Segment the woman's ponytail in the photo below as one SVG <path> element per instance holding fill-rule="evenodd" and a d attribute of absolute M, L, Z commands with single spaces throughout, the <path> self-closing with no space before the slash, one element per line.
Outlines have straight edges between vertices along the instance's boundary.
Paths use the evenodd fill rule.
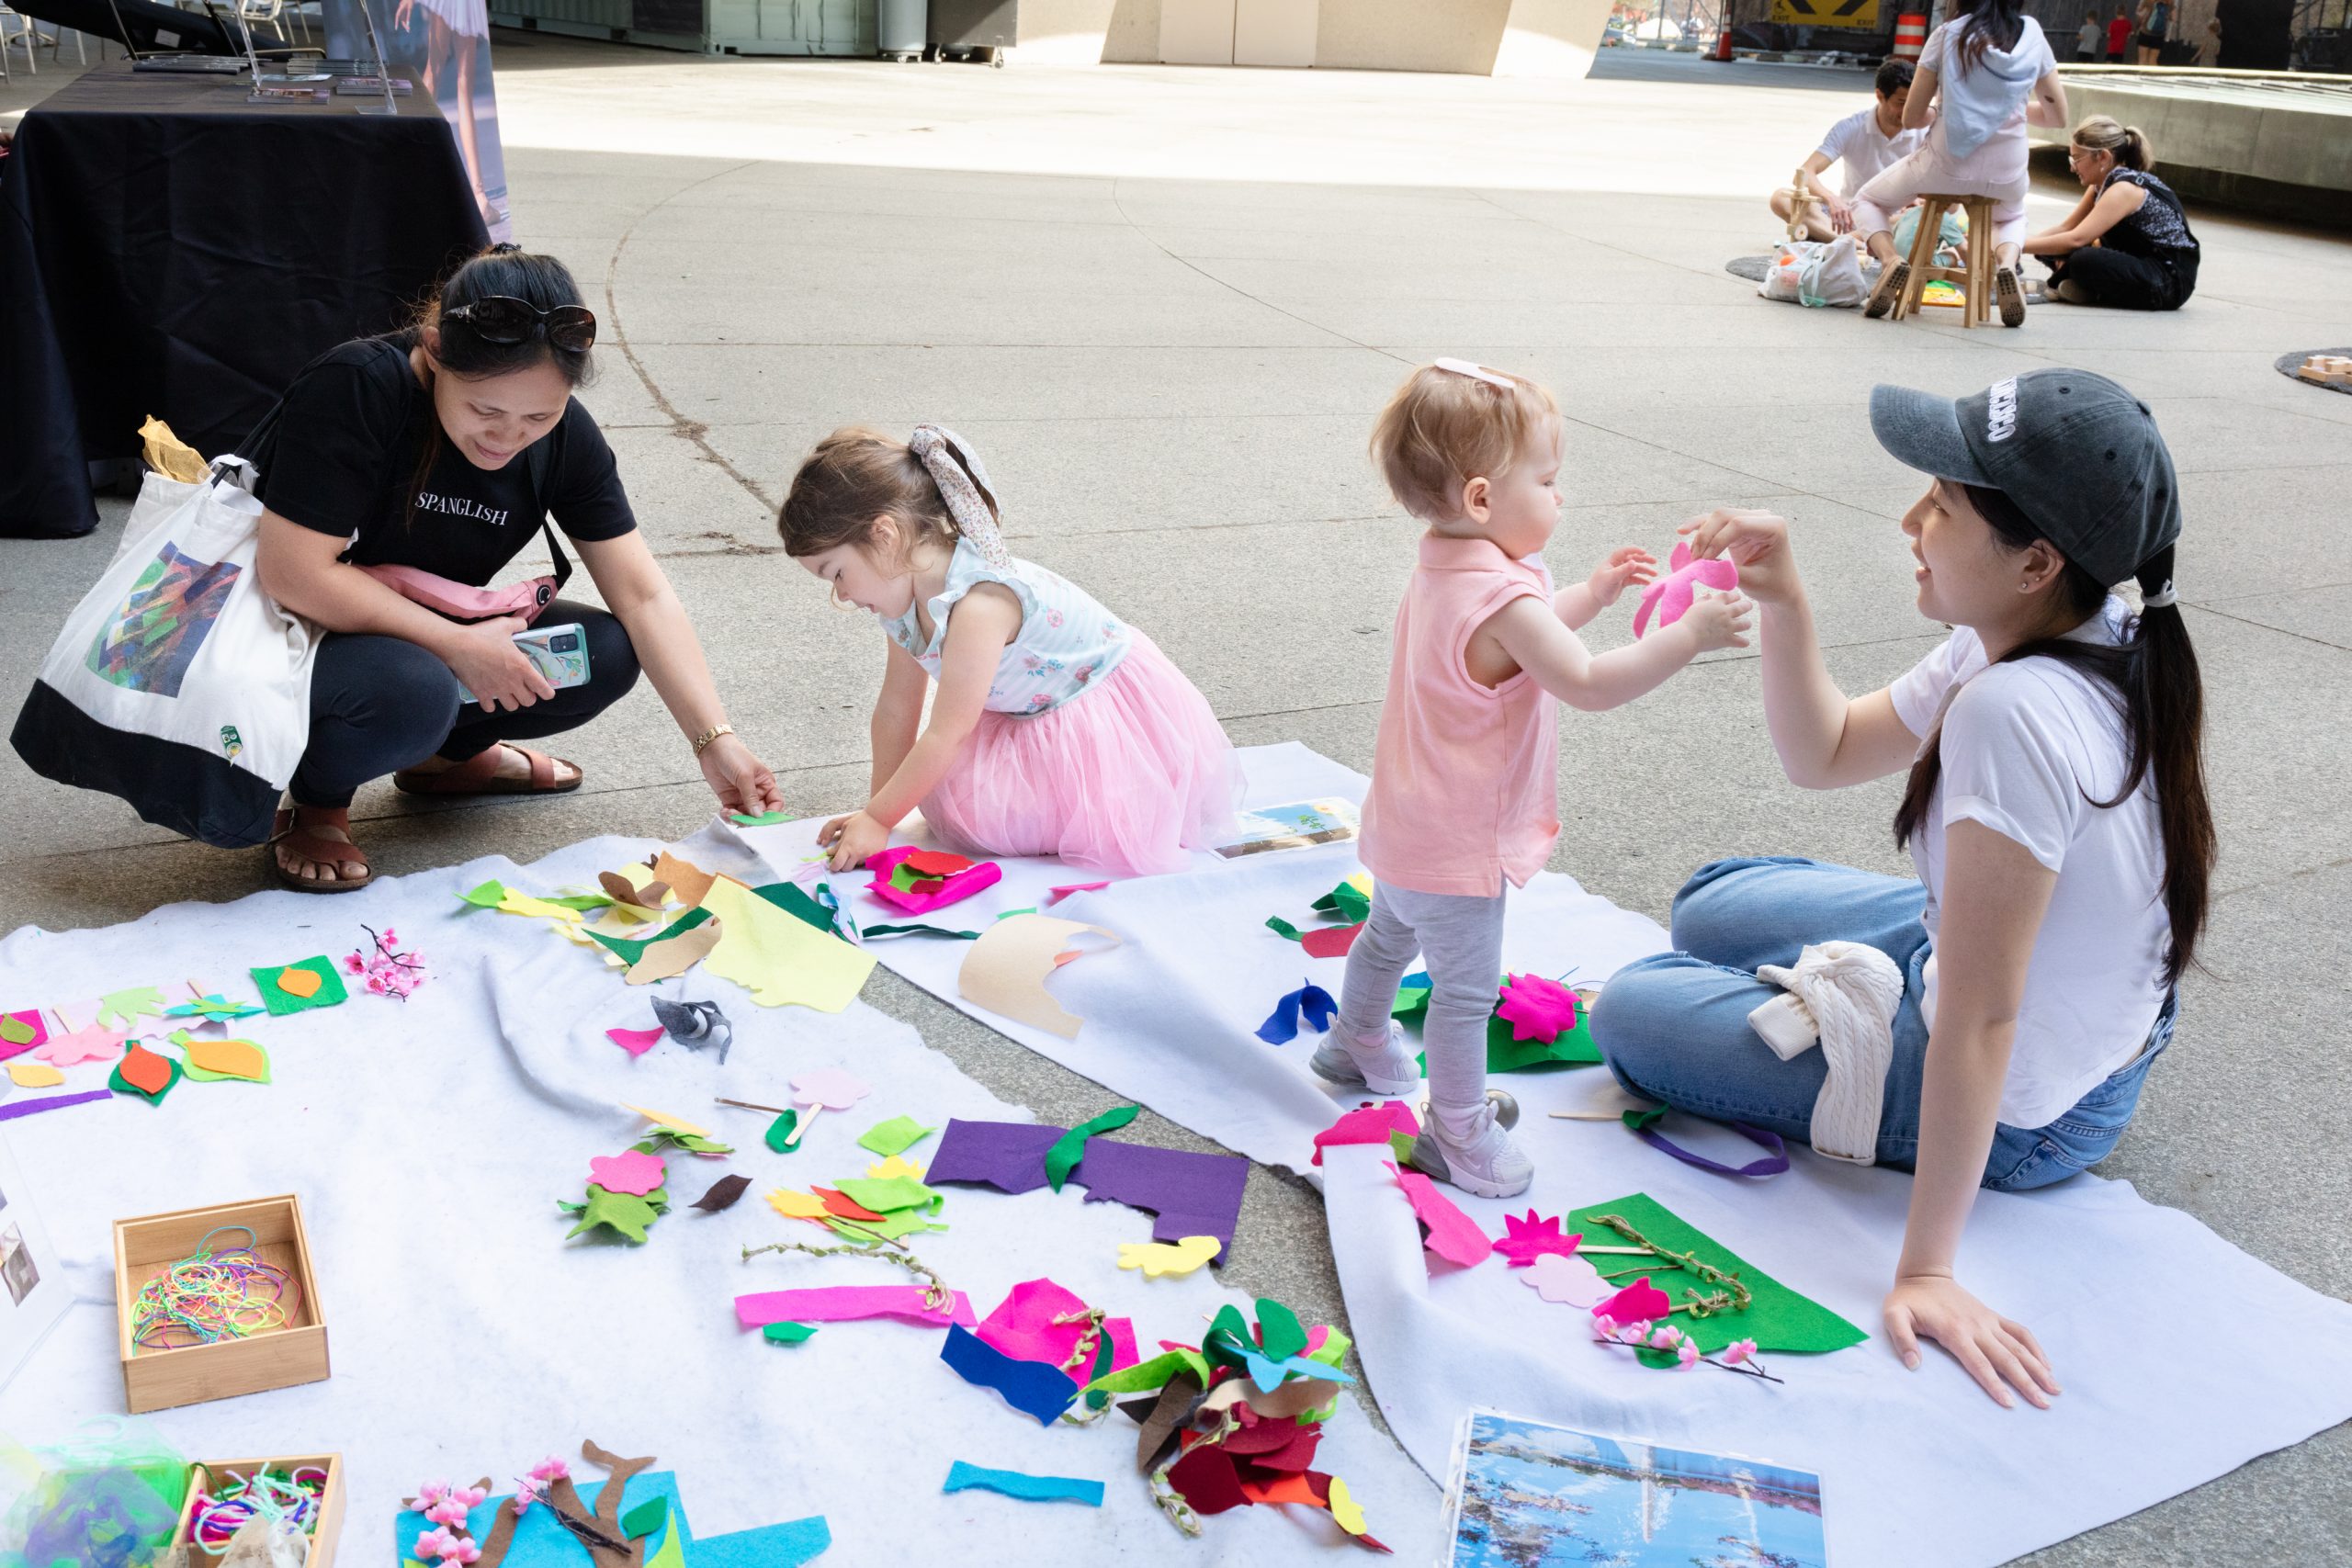
<path fill-rule="evenodd" d="M 2118 798 L 2124 798 L 2152 773 L 2165 854 L 2163 894 L 2172 931 L 2166 960 L 2166 983 L 2175 983 L 2190 965 L 2206 920 L 2217 845 L 2202 759 L 2203 701 L 2200 671 L 2185 621 L 2173 595 L 2174 548 L 2168 546 L 2143 565 L 2135 574 L 2144 600 L 2119 679 L 2132 749 L 2131 773 Z"/>
<path fill-rule="evenodd" d="M 2139 127 L 2124 125 L 2107 115 L 2093 115 L 2081 121 L 2070 134 L 2073 144 L 2089 151 L 2105 152 L 2112 156 L 2118 167 L 2144 172 L 2152 169 L 2155 162 L 2151 140 Z"/>

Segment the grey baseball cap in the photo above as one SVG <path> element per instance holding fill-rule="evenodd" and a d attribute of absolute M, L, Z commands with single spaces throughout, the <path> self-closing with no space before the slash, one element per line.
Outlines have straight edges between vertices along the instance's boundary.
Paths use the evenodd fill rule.
<path fill-rule="evenodd" d="M 1873 387 L 1870 406 L 1871 429 L 1885 451 L 1911 468 L 1946 479 L 2001 491 L 2070 559 L 2108 584 L 2121 582 L 2177 538 L 2182 527 L 2178 487 L 2171 457 L 2148 407 L 2113 380 L 2087 371 L 2052 367 L 2029 371 L 1958 400 L 1886 384 Z"/>

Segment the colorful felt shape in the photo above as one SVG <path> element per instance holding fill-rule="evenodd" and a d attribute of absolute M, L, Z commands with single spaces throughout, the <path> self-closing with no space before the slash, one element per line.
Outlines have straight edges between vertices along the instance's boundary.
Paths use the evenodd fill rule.
<path fill-rule="evenodd" d="M 1610 1288 L 1589 1261 L 1578 1256 L 1546 1251 L 1536 1256 L 1518 1277 L 1547 1302 L 1589 1309 L 1596 1308 L 1611 1295 Z"/>
<path fill-rule="evenodd" d="M 669 1521 L 671 1515 L 671 1506 L 668 1498 L 657 1497 L 649 1499 L 620 1514 L 619 1524 L 624 1538 L 633 1540 L 648 1536 Z"/>
<path fill-rule="evenodd" d="M 127 1032 L 111 1030 L 94 1023 L 79 1030 L 50 1037 L 45 1043 L 33 1049 L 31 1054 L 58 1066 L 69 1066 L 89 1062 L 110 1061 L 122 1050 L 128 1037 Z"/>
<path fill-rule="evenodd" d="M 1341 881 L 1328 893 L 1317 898 L 1311 907 L 1317 913 L 1351 924 L 1363 924 L 1369 917 L 1373 889 L 1371 877 L 1365 873 L 1357 873 Z"/>
<path fill-rule="evenodd" d="M 873 1221 L 854 1221 L 830 1215 L 820 1223 L 836 1234 L 861 1244 L 869 1244 L 878 1239 L 888 1240 L 910 1235 L 947 1230 L 947 1226 L 932 1224 L 921 1210 L 896 1211 Z"/>
<path fill-rule="evenodd" d="M 1649 1275 L 1644 1276 L 1592 1305 L 1594 1316 L 1606 1316 L 1620 1324 L 1663 1319 L 1672 1311 L 1673 1303 L 1667 1293 L 1652 1286 Z"/>
<path fill-rule="evenodd" d="M 1336 1014 L 1336 1002 L 1329 993 L 1309 981 L 1297 989 L 1283 995 L 1256 1032 L 1257 1037 L 1270 1044 L 1284 1044 L 1297 1037 L 1302 1021 L 1319 1032 L 1328 1032 Z"/>
<path fill-rule="evenodd" d="M 715 1044 L 719 1048 L 719 1061 L 724 1064 L 733 1037 L 733 1026 L 714 1001 L 675 1001 L 657 996 L 650 1000 L 658 1022 L 663 1032 L 690 1049 L 700 1050 Z"/>
<path fill-rule="evenodd" d="M 1301 946 L 1308 956 L 1320 959 L 1346 957 L 1365 927 L 1362 922 L 1353 925 L 1333 928 L 1317 928 L 1303 932 L 1300 938 Z"/>
<path fill-rule="evenodd" d="M 1104 1484 L 1101 1482 L 1068 1477 L 1034 1475 L 1030 1473 L 979 1467 L 959 1460 L 953 1461 L 942 1491 L 949 1493 L 979 1488 L 1029 1502 L 1072 1501 L 1100 1508 L 1104 1497 Z"/>
<path fill-rule="evenodd" d="M 1392 1100 L 1377 1105 L 1363 1106 L 1345 1112 L 1314 1139 L 1315 1152 L 1310 1163 L 1320 1166 L 1323 1149 L 1330 1146 L 1386 1144 L 1395 1134 L 1409 1138 L 1417 1136 L 1420 1130 L 1416 1115 L 1403 1102 Z"/>
<path fill-rule="evenodd" d="M 967 931 L 917 922 L 869 924 L 864 927 L 860 934 L 866 941 L 909 936 L 933 936 L 964 941 L 977 941 L 980 934 L 978 931 Z"/>
<path fill-rule="evenodd" d="M 625 1103 L 619 1109 L 630 1111 L 641 1118 L 653 1128 L 669 1130 L 676 1133 L 707 1139 L 713 1136 L 707 1129 L 686 1120 L 660 1111 Z"/>
<path fill-rule="evenodd" d="M 706 893 L 701 907 L 725 924 L 726 933 L 704 963 L 705 972 L 742 984 L 760 1006 L 798 1005 L 827 1012 L 840 1012 L 854 1000 L 875 966 L 875 958 L 839 938 L 819 931 L 740 882 L 720 875 Z"/>
<path fill-rule="evenodd" d="M 944 1196 L 917 1179 L 902 1176 L 885 1178 L 837 1178 L 838 1189 L 859 1205 L 879 1215 L 913 1208 L 935 1213 L 944 1201 Z"/>
<path fill-rule="evenodd" d="M 1573 1255 L 1581 1241 L 1581 1235 L 1564 1235 L 1558 1218 L 1541 1218 L 1532 1207 L 1523 1218 L 1505 1213 L 1506 1235 L 1493 1242 L 1491 1250 L 1503 1255 L 1513 1268 L 1532 1266 L 1543 1254 Z"/>
<path fill-rule="evenodd" d="M 1578 999 L 1574 992 L 1557 982 L 1533 975 L 1510 975 L 1506 977 L 1496 1010 L 1497 1015 L 1511 1024 L 1513 1041 L 1533 1040 L 1548 1044 L 1577 1026 L 1579 1017 Z"/>
<path fill-rule="evenodd" d="M 633 1057 L 641 1056 L 663 1038 L 665 1031 L 659 1027 L 648 1029 L 628 1029 L 616 1027 L 605 1030 L 606 1036 Z"/>
<path fill-rule="evenodd" d="M 53 1065 L 40 1060 L 10 1061 L 7 1065 L 7 1075 L 15 1087 L 28 1089 L 58 1087 L 65 1081 L 63 1074 Z"/>
<path fill-rule="evenodd" d="M 660 1156 L 630 1150 L 616 1156 L 593 1157 L 590 1162 L 590 1180 L 609 1191 L 641 1197 L 663 1186 L 666 1176 L 666 1164 Z"/>
<path fill-rule="evenodd" d="M 1814 1354 L 1838 1350 L 1864 1341 L 1870 1337 L 1860 1328 L 1775 1279 L 1642 1192 L 1570 1212 L 1564 1223 L 1593 1235 L 1608 1229 L 1596 1216 L 1615 1214 L 1650 1241 L 1675 1253 L 1695 1255 L 1718 1270 L 1736 1274 L 1752 1297 L 1747 1311 L 1714 1314 L 1702 1319 L 1677 1314 L 1679 1324 L 1710 1355 L 1742 1338 L 1755 1338 L 1760 1350 Z M 1708 1291 L 1705 1282 L 1661 1258 L 1647 1277 L 1666 1293 L 1679 1298 L 1685 1290 Z M 1619 1322 L 1638 1321 L 1611 1314 Z"/>
<path fill-rule="evenodd" d="M 943 1308 L 928 1302 L 926 1288 L 918 1284 L 822 1287 L 750 1293 L 734 1298 L 740 1325 L 749 1329 L 777 1321 L 824 1323 L 891 1317 L 927 1325 L 959 1325 L 968 1328 L 976 1322 L 968 1298 L 961 1292 L 953 1292 L 952 1304 Z"/>
<path fill-rule="evenodd" d="M 658 1187 L 647 1194 L 623 1193 L 592 1183 L 587 1187 L 585 1202 L 576 1206 L 565 1205 L 567 1211 L 574 1213 L 579 1221 L 564 1239 L 574 1238 L 600 1226 L 610 1228 L 635 1245 L 647 1240 L 647 1228 L 659 1218 L 667 1201 Z"/>
<path fill-rule="evenodd" d="M 1428 1254 L 1464 1269 L 1484 1261 L 1491 1249 L 1490 1240 L 1472 1220 L 1437 1190 L 1433 1181 L 1426 1174 L 1388 1164 L 1419 1220 L 1427 1229 L 1423 1244 Z"/>
<path fill-rule="evenodd" d="M 786 1321 L 767 1323 L 763 1327 L 763 1337 L 771 1343 L 788 1344 L 802 1343 L 813 1337 L 817 1330 L 814 1325 Z"/>
<path fill-rule="evenodd" d="M 767 1201 L 775 1211 L 787 1217 L 821 1221 L 829 1212 L 823 1200 L 812 1194 L 787 1189 L 778 1189 L 767 1194 Z"/>
<path fill-rule="evenodd" d="M 134 1094 L 158 1104 L 183 1076 L 181 1063 L 134 1043 L 117 1064 L 108 1086 L 119 1092 Z"/>
<path fill-rule="evenodd" d="M 632 966 L 640 962 L 648 949 L 654 944 L 676 940 L 713 919 L 711 910 L 696 906 L 650 937 L 632 938 L 614 935 L 591 925 L 582 933 L 617 956 L 624 965 Z"/>
<path fill-rule="evenodd" d="M 699 905 L 715 878 L 711 874 L 665 848 L 657 856 L 651 870 L 652 877 L 669 887 L 682 904 L 691 907 Z"/>
<path fill-rule="evenodd" d="M 641 986 L 676 977 L 699 963 L 707 962 L 728 936 L 726 922 L 715 918 L 676 933 L 673 940 L 651 940 L 625 971 L 625 982 L 631 986 Z"/>
<path fill-rule="evenodd" d="M 1367 1524 L 1361 1508 L 1354 1502 L 1345 1482 L 1336 1475 L 1329 1478 L 1327 1500 L 1327 1505 L 1334 1521 L 1343 1531 L 1353 1537 L 1364 1537 Z"/>
<path fill-rule="evenodd" d="M 175 1037 L 182 1047 L 186 1074 L 191 1080 L 201 1082 L 227 1080 L 265 1083 L 271 1080 L 270 1060 L 266 1051 L 255 1042 L 239 1039 L 209 1040 L 182 1035 Z"/>
<path fill-rule="evenodd" d="M 919 1123 L 902 1113 L 875 1124 L 856 1140 L 858 1145 L 886 1158 L 898 1156 L 936 1130 Z"/>
<path fill-rule="evenodd" d="M 108 1100 L 112 1098 L 113 1089 L 98 1089 L 63 1095 L 27 1100 L 15 1100 L 0 1104 L 0 1122 L 6 1122 L 37 1114 Z"/>
<path fill-rule="evenodd" d="M 1735 564 L 1723 557 L 1696 561 L 1687 541 L 1678 541 L 1670 553 L 1668 573 L 1646 586 L 1634 615 L 1634 628 L 1636 638 L 1645 636 L 1655 612 L 1657 627 L 1671 626 L 1690 609 L 1700 588 L 1727 592 L 1737 587 L 1738 576 Z"/>
<path fill-rule="evenodd" d="M 1222 1251 L 1222 1245 L 1216 1236 L 1187 1236 L 1173 1244 L 1119 1244 L 1116 1266 L 1122 1269 L 1138 1269 L 1148 1278 L 1190 1275 Z"/>
<path fill-rule="evenodd" d="M 1081 1162 L 1089 1140 L 1096 1135 L 1123 1128 L 1132 1122 L 1140 1112 L 1139 1105 L 1130 1104 L 1113 1108 L 1064 1133 L 1045 1154 L 1044 1166 L 1047 1187 L 1059 1193 L 1070 1172 Z"/>
<path fill-rule="evenodd" d="M 0 1061 L 6 1061 L 22 1054 L 32 1052 L 47 1043 L 50 1037 L 46 1023 L 38 1009 L 0 1013 Z"/>
<path fill-rule="evenodd" d="M 1231 1457 L 1220 1445 L 1200 1444 L 1192 1449 L 1168 1469 L 1167 1482 L 1195 1514 L 1211 1516 L 1249 1505 Z"/>
<path fill-rule="evenodd" d="M 1677 1144 L 1657 1129 L 1657 1123 L 1668 1114 L 1669 1107 L 1657 1105 L 1621 1111 L 1621 1122 L 1645 1143 L 1691 1167 L 1721 1175 L 1758 1179 L 1777 1175 L 1790 1168 L 1785 1142 L 1777 1132 L 1741 1122 L 1717 1122 L 1765 1150 L 1763 1156 L 1735 1168 Z"/>
<path fill-rule="evenodd" d="M 788 1109 L 777 1115 L 766 1130 L 763 1141 L 772 1151 L 781 1154 L 793 1152 L 797 1146 L 797 1135 L 800 1121 L 799 1112 Z"/>
<path fill-rule="evenodd" d="M 1063 898 L 1076 894 L 1101 891 L 1108 888 L 1112 885 L 1108 880 L 1057 886 L 1048 889 L 1043 903 L 1044 907 L 1052 907 Z"/>
<path fill-rule="evenodd" d="M 632 881 L 626 873 L 609 871 L 599 874 L 598 882 L 606 896 L 616 904 L 643 910 L 650 916 L 656 916 L 668 903 L 669 888 L 658 878 L 648 874 L 641 885 Z"/>
<path fill-rule="evenodd" d="M 729 822 L 740 827 L 773 826 L 796 820 L 792 815 L 779 808 L 755 814 L 730 812 L 726 815 Z"/>
<path fill-rule="evenodd" d="M 260 1006 L 230 1001 L 220 995 L 201 995 L 164 1010 L 162 1016 L 165 1018 L 198 1018 L 209 1021 L 226 1022 L 263 1013 L 265 1010 Z"/>
<path fill-rule="evenodd" d="M 1060 964 L 1060 956 L 1079 935 L 1091 932 L 1115 943 L 1121 939 L 1104 928 L 1029 912 L 1007 916 L 984 931 L 965 957 L 957 976 L 960 995 L 989 1011 L 1068 1039 L 1076 1039 L 1083 1021 L 1064 1010 L 1044 984 Z"/>
<path fill-rule="evenodd" d="M 739 1201 L 750 1185 L 750 1178 L 740 1174 L 731 1174 L 720 1178 L 691 1206 L 706 1213 L 719 1213 L 730 1208 Z"/>
<path fill-rule="evenodd" d="M 253 969 L 250 973 L 270 1016 L 282 1016 L 339 1005 L 347 999 L 347 993 L 331 961 L 322 955 L 279 966 Z"/>
<path fill-rule="evenodd" d="M 1010 1357 L 1065 1370 L 1088 1335 L 1089 1304 L 1080 1296 L 1047 1278 L 1019 1281 L 974 1330 L 978 1337 Z M 1125 1317 L 1104 1317 L 1095 1339 L 1109 1356 L 1100 1357 L 1104 1373 L 1138 1363 L 1134 1325 Z M 1091 1381 L 1091 1372 L 1074 1379 L 1073 1384 Z"/>
<path fill-rule="evenodd" d="M 866 1167 L 865 1174 L 869 1179 L 883 1179 L 903 1177 L 920 1181 L 924 1174 L 924 1167 L 906 1160 L 903 1156 L 894 1155 L 884 1160 Z"/>
<path fill-rule="evenodd" d="M 960 855 L 908 846 L 899 846 L 885 850 L 867 860 L 865 868 L 876 874 L 865 887 L 869 894 L 910 915 L 922 915 L 969 897 L 1000 882 L 1001 868 L 994 862 L 973 862 Z M 904 885 L 893 878 L 901 866 L 912 874 Z"/>
<path fill-rule="evenodd" d="M 1096 1137 L 1070 1179 L 1088 1190 L 1088 1201 L 1116 1201 L 1157 1214 L 1154 1240 L 1175 1243 L 1189 1235 L 1215 1235 L 1221 1245 L 1219 1262 L 1229 1260 L 1250 1163 L 1239 1156 L 1166 1149 Z M 1046 1185 L 1043 1158 L 1066 1130 L 1044 1124 L 967 1122 L 950 1120 L 925 1175 L 929 1184 L 977 1182 L 1016 1195 Z"/>
<path fill-rule="evenodd" d="M 835 1189 L 815 1186 L 810 1190 L 823 1205 L 827 1214 L 836 1218 L 858 1222 L 882 1222 L 885 1214 L 867 1208 L 847 1194 Z"/>
<path fill-rule="evenodd" d="M 844 935 L 839 921 L 837 905 L 830 908 L 827 902 L 812 896 L 792 882 L 755 886 L 753 892 L 813 929 L 830 935 Z M 828 899 L 831 897 L 828 885 L 821 888 Z"/>
<path fill-rule="evenodd" d="M 995 1390 L 1012 1406 L 1048 1427 L 1076 1401 L 1078 1388 L 1069 1376 L 1051 1365 L 1012 1358 L 960 1325 L 950 1325 L 940 1358 L 968 1383 Z"/>
<path fill-rule="evenodd" d="M 1223 1365 L 1243 1368 L 1260 1395 L 1272 1393 L 1293 1376 L 1333 1382 L 1353 1382 L 1351 1376 L 1307 1357 L 1308 1337 L 1293 1314 L 1279 1302 L 1261 1298 L 1257 1303 L 1258 1326 L 1254 1340 L 1237 1308 L 1229 1303 L 1219 1309 L 1203 1343 L 1203 1352 Z M 1257 1397 L 1237 1388 L 1234 1397 L 1250 1397 L 1254 1411 Z"/>

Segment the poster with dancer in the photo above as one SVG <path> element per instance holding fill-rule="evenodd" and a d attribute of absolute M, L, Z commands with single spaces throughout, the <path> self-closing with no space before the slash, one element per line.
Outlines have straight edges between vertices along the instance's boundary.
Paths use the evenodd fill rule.
<path fill-rule="evenodd" d="M 34 1207 L 31 1194 L 4 1139 L 0 1141 L 0 1388 L 6 1385 L 73 1305 L 74 1297 L 51 1239 Z"/>
<path fill-rule="evenodd" d="M 414 94 L 432 96 L 454 130 L 477 204 L 493 241 L 511 240 L 512 230 L 493 81 L 487 0 L 322 0 L 329 58 L 364 62 L 374 58 L 361 6 L 370 4 L 391 76 L 413 83 Z"/>

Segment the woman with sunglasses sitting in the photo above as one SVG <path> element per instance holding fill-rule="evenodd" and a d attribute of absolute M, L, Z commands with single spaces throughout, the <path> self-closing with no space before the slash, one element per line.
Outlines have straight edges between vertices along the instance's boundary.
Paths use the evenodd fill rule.
<path fill-rule="evenodd" d="M 266 589 L 284 605 L 325 628 L 313 668 L 310 739 L 273 840 L 273 869 L 288 887 L 334 893 L 364 886 L 373 874 L 349 831 L 348 808 L 358 785 L 389 773 L 401 791 L 424 795 L 551 794 L 578 787 L 580 768 L 515 743 L 571 729 L 594 717 L 634 685 L 640 664 L 694 748 L 704 775 L 726 808 L 755 814 L 782 807 L 774 774 L 731 730 L 688 618 L 638 528 L 605 437 L 571 391 L 589 378 L 596 321 L 561 262 L 503 245 L 471 258 L 452 275 L 407 331 L 338 345 L 305 368 L 288 391 L 257 491 L 265 505 L 256 564 Z M 554 597 L 571 567 L 549 533 L 557 577 L 503 595 L 516 613 L 495 613 L 502 596 L 475 594 L 542 534 L 548 515 L 578 550 L 609 611 Z M 559 689 L 513 640 L 526 626 L 563 627 L 581 626 L 587 680 Z"/>

